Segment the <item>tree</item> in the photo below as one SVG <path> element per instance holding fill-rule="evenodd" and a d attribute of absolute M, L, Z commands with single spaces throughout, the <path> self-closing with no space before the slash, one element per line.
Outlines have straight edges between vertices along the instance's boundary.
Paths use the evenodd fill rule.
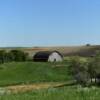
<path fill-rule="evenodd" d="M 28 57 L 28 53 L 24 53 L 23 51 L 17 50 L 11 50 L 9 53 L 10 57 L 12 60 L 13 61 L 26 61 Z"/>
<path fill-rule="evenodd" d="M 100 86 L 100 51 L 98 51 L 94 57 L 90 58 L 86 61 L 82 61 L 80 58 L 81 57 L 75 57 L 71 59 L 69 69 L 70 67 L 70 72 L 73 76 L 75 80 L 76 79 L 78 83 L 84 86 L 91 85 L 95 83 L 96 85 L 99 84 Z"/>
<path fill-rule="evenodd" d="M 100 52 L 97 52 L 95 56 L 94 57 L 90 59 L 88 67 L 88 71 L 91 77 L 91 83 L 93 78 L 95 79 L 95 83 L 97 83 L 98 77 L 100 81 Z"/>
<path fill-rule="evenodd" d="M 70 63 L 69 70 L 73 77 L 77 82 L 78 83 L 82 85 L 83 86 L 87 86 L 88 84 L 89 79 L 90 77 L 88 71 L 88 63 L 87 62 L 80 59 L 80 57 L 76 56 L 78 57 L 73 57 L 70 61 Z"/>
<path fill-rule="evenodd" d="M 27 61 L 28 59 L 28 53 L 24 53 L 23 51 L 17 50 L 12 50 L 8 52 L 7 52 L 4 50 L 0 50 L 0 63 L 2 63 L 14 61 Z"/>
<path fill-rule="evenodd" d="M 86 44 L 86 46 L 91 46 L 91 44 Z"/>
<path fill-rule="evenodd" d="M 4 63 L 6 59 L 6 54 L 5 50 L 0 50 L 0 63 Z"/>

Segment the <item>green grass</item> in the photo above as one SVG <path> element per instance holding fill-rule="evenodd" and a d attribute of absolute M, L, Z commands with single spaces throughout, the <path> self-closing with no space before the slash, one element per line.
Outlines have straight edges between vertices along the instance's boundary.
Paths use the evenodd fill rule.
<path fill-rule="evenodd" d="M 68 64 L 65 64 L 65 62 L 61 63 L 54 64 L 52 63 L 44 63 L 28 62 L 13 62 L 11 63 L 7 63 L 0 65 L 0 86 L 3 86 L 15 84 L 25 83 L 38 82 L 61 82 L 69 80 L 71 78 L 69 74 L 68 76 Z M 58 68 L 57 66 L 58 64 Z"/>
<path fill-rule="evenodd" d="M 90 88 L 91 89 L 85 89 L 73 87 L 65 87 L 63 88 L 57 88 L 59 89 L 52 88 L 44 90 L 35 90 L 31 92 L 17 94 L 5 95 L 0 96 L 0 100 L 100 100 L 100 89 L 98 88 L 94 89 Z"/>
<path fill-rule="evenodd" d="M 0 86 L 4 86 L 16 84 L 23 84 L 21 83 L 27 84 L 32 83 L 49 82 L 63 82 L 67 81 L 71 79 L 71 77 L 68 73 L 68 68 L 69 64 L 68 64 L 67 60 L 61 63 L 45 63 L 27 62 L 17 62 L 7 63 L 0 65 Z M 1 93 L 0 100 L 100 100 L 100 89 L 98 88 L 84 88 L 80 88 L 76 86 L 65 86 L 67 87 L 53 88 L 45 89 L 35 90 L 28 92 L 15 94 L 2 94 L 2 91 L 1 89 L 0 91 L 0 95 Z"/>

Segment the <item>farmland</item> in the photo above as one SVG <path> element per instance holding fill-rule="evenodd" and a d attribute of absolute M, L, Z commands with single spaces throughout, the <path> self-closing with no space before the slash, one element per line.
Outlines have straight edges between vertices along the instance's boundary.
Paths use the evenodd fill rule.
<path fill-rule="evenodd" d="M 78 86 L 80 85 L 74 85 L 72 86 L 68 85 L 64 85 L 62 84 L 67 84 L 72 80 L 73 80 L 72 76 L 70 75 L 68 67 L 70 66 L 69 61 L 70 56 L 80 55 L 80 59 L 83 61 L 87 61 L 89 59 L 85 56 L 89 56 L 87 54 L 91 55 L 95 54 L 96 51 L 100 49 L 100 47 L 98 46 L 92 46 L 86 47 L 88 46 L 84 46 L 80 47 L 43 47 L 25 48 L 0 48 L 7 51 L 14 49 L 21 50 L 25 52 L 29 53 L 30 56 L 33 56 L 36 52 L 40 51 L 55 50 L 60 51 L 64 56 L 64 61 L 62 62 L 57 63 L 41 62 L 26 61 L 24 62 L 15 62 L 15 61 L 2 64 L 0 64 L 0 100 L 48 100 L 56 100 L 54 99 L 61 100 L 99 100 L 100 96 L 99 97 L 100 91 L 98 87 L 84 88 Z"/>
<path fill-rule="evenodd" d="M 16 50 L 14 49 L 19 50 L 21 50 L 27 53 L 30 53 L 28 54 L 32 57 L 36 52 L 41 51 L 49 51 L 47 50 L 51 51 L 56 50 L 63 54 L 65 56 L 71 56 L 75 55 L 84 56 L 89 56 L 94 55 L 96 51 L 100 50 L 100 45 L 94 45 L 88 46 L 84 45 L 82 46 L 63 46 L 59 47 L 61 46 L 57 47 L 10 47 L 6 48 L 8 47 L 2 48 L 0 48 L 0 50 L 7 50 L 5 51 Z"/>

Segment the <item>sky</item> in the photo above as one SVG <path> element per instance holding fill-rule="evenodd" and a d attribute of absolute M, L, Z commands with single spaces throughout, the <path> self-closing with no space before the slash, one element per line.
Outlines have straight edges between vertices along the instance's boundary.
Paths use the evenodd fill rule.
<path fill-rule="evenodd" d="M 23 46 L 27 47 L 40 46 L 65 46 L 80 45 L 84 45 L 88 43 L 91 44 L 100 44 L 100 0 L 0 0 L 0 47 L 10 47 Z"/>

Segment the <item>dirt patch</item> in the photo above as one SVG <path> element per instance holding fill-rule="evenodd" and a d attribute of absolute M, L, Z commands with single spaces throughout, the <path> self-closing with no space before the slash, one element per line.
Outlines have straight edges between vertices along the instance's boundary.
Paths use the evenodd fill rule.
<path fill-rule="evenodd" d="M 61 85 L 65 83 L 40 83 L 38 84 L 34 84 L 26 85 L 22 85 L 10 86 L 6 87 L 6 91 L 7 89 L 10 93 L 14 93 L 25 92 L 34 90 L 45 89 L 52 87 L 56 87 Z"/>

